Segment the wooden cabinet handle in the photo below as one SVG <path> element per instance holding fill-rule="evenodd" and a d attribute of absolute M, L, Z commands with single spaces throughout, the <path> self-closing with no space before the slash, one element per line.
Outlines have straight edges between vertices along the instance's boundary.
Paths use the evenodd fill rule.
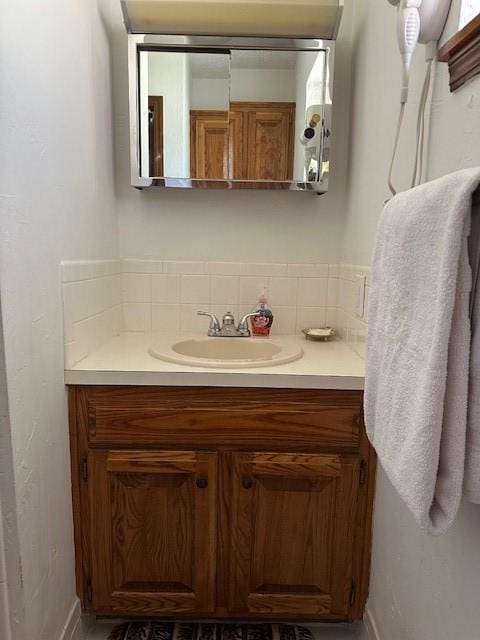
<path fill-rule="evenodd" d="M 251 489 L 253 486 L 253 478 L 249 477 L 244 477 L 242 480 L 242 484 L 243 488 L 247 489 Z"/>
<path fill-rule="evenodd" d="M 208 479 L 206 478 L 198 478 L 196 481 L 196 486 L 200 489 L 204 489 L 208 487 Z"/>

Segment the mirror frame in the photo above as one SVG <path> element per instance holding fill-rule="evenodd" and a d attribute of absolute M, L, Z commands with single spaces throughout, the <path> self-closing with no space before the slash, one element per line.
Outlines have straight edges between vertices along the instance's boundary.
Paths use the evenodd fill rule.
<path fill-rule="evenodd" d="M 148 178 L 141 176 L 140 81 L 140 51 L 167 51 L 173 48 L 187 52 L 218 51 L 241 49 L 262 50 L 326 52 L 326 61 L 329 71 L 329 90 L 333 106 L 333 89 L 335 42 L 330 40 L 314 39 L 303 40 L 299 39 L 206 36 L 183 36 L 136 34 L 128 34 L 129 121 L 130 134 L 131 185 L 139 190 L 154 186 L 170 188 L 197 188 L 234 190 L 239 189 L 300 191 L 319 194 L 327 193 L 329 185 L 329 171 L 323 168 L 323 162 L 326 138 L 330 146 L 332 127 L 332 108 L 325 110 L 325 126 L 318 158 L 318 165 L 321 169 L 315 181 L 300 182 L 296 181 L 271 181 L 207 180 L 187 178 Z"/>

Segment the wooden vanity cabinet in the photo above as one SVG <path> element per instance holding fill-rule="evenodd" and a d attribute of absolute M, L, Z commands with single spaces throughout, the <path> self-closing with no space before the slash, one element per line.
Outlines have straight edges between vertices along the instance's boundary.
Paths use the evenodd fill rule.
<path fill-rule="evenodd" d="M 353 620 L 362 616 L 368 588 L 375 458 L 363 431 L 361 392 L 275 389 L 71 386 L 69 392 L 73 493 L 78 593 L 85 611 L 101 615 L 194 618 Z"/>

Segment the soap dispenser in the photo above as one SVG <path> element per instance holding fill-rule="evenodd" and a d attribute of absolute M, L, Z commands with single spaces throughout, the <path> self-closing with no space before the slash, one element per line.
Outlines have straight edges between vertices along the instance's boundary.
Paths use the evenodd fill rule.
<path fill-rule="evenodd" d="M 254 312 L 256 314 L 251 317 L 251 329 L 252 335 L 263 336 L 269 336 L 274 317 L 272 311 L 268 305 L 265 292 L 259 297 L 258 305 Z"/>

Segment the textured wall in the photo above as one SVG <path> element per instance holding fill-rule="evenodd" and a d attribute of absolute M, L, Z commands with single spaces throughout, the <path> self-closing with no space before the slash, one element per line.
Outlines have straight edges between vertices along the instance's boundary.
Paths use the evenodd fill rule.
<path fill-rule="evenodd" d="M 18 0 L 3 4 L 0 25 L 0 127 L 3 134 L 0 149 L 0 279 L 6 367 L 23 592 L 25 640 L 58 640 L 75 600 L 66 396 L 63 381 L 63 337 L 59 264 L 63 258 L 108 258 L 117 255 L 116 217 L 114 211 L 109 47 L 97 1 L 71 0 L 50 0 L 47 4 Z"/>
<path fill-rule="evenodd" d="M 411 515 L 380 470 L 377 486 L 370 606 L 381 640 L 473 640 L 478 637 L 480 625 L 478 594 L 480 590 L 480 549 L 478 543 L 480 527 L 480 507 L 464 504 L 453 527 L 445 536 L 438 538 L 427 537 L 419 531 Z M 367 0 L 357 4 L 354 110 L 349 197 L 343 253 L 343 261 L 368 265 L 373 245 L 376 225 L 383 201 L 389 194 L 386 180 L 398 109 L 399 60 L 395 40 L 395 11 L 385 2 Z M 449 93 L 446 65 L 439 65 L 433 94 L 432 121 L 428 159 L 428 176 L 434 178 L 460 168 L 480 164 L 480 79 L 475 80 L 453 95 Z M 395 181 L 402 189 L 407 186 L 410 173 L 417 101 L 424 65 L 419 50 L 413 75 L 412 101 L 408 108 Z M 460 1 L 454 0 L 445 36 L 456 30 Z"/>

